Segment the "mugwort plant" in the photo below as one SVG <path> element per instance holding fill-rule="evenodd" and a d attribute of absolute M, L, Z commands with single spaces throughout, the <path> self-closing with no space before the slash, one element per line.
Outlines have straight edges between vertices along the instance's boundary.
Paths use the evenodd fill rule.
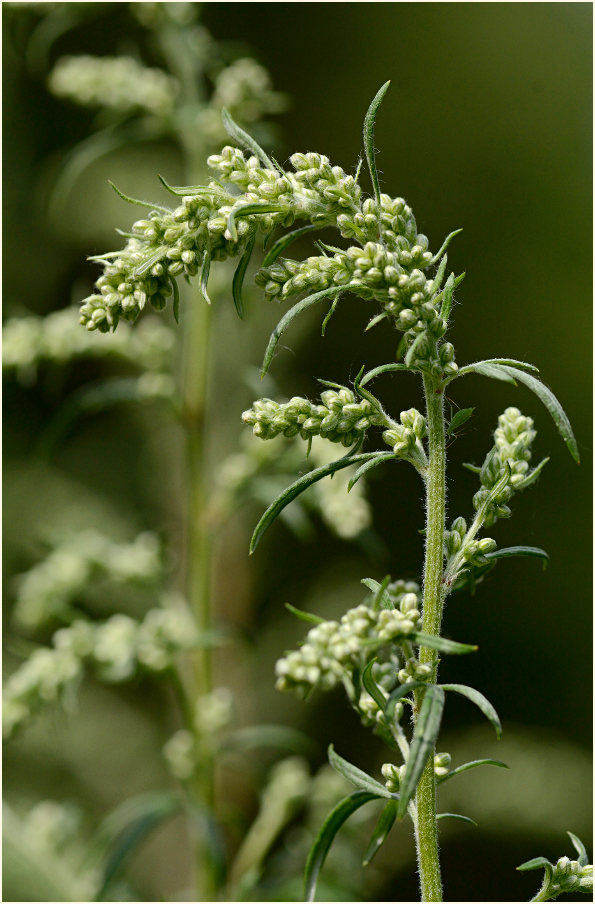
<path fill-rule="evenodd" d="M 133 200 L 148 211 L 134 224 L 123 249 L 95 258 L 104 265 L 94 293 L 82 303 L 81 322 L 89 331 L 113 332 L 121 320 L 134 321 L 146 306 L 162 310 L 171 298 L 177 320 L 180 302 L 178 278 L 197 278 L 206 303 L 211 262 L 237 258 L 231 293 L 239 317 L 244 313 L 242 286 L 258 240 L 264 240 L 264 260 L 254 280 L 267 298 L 281 301 L 302 295 L 280 320 L 265 349 L 262 376 L 270 369 L 279 341 L 299 314 L 316 305 L 330 304 L 322 330 L 347 292 L 361 299 L 371 312 L 368 329 L 380 324 L 401 334 L 396 359 L 367 372 L 362 368 L 350 386 L 324 381 L 319 401 L 295 396 L 284 402 L 261 397 L 242 416 L 258 438 L 301 437 L 310 446 L 318 436 L 339 447 L 336 457 L 301 476 L 269 505 L 255 528 L 250 551 L 254 553 L 265 531 L 292 500 L 316 482 L 355 466 L 347 491 L 374 468 L 404 463 L 416 470 L 426 497 L 425 560 L 420 583 L 364 577 L 365 597 L 336 622 L 294 610 L 310 627 L 303 643 L 276 662 L 277 688 L 307 697 L 315 688 L 325 692 L 340 684 L 361 721 L 384 740 L 388 752 L 379 777 L 370 776 L 330 746 L 329 762 L 356 789 L 331 811 L 314 840 L 305 868 L 305 899 L 314 900 L 318 876 L 336 834 L 350 815 L 373 800 L 383 801 L 383 809 L 364 856 L 365 865 L 374 858 L 396 821 L 410 819 L 414 830 L 422 901 L 443 901 L 438 844 L 439 821 L 444 818 L 470 819 L 438 809 L 439 785 L 477 767 L 506 767 L 499 759 L 479 759 L 454 765 L 448 753 L 436 750 L 446 698 L 456 693 L 476 705 L 500 736 L 501 722 L 494 708 L 479 689 L 439 680 L 440 655 L 472 654 L 477 647 L 441 636 L 443 608 L 448 597 L 466 586 L 479 584 L 502 558 L 530 556 L 547 563 L 547 552 L 531 546 L 500 546 L 486 531 L 510 516 L 513 497 L 536 483 L 549 459 L 533 464 L 534 421 L 510 405 L 499 417 L 482 465 L 465 465 L 477 475 L 478 486 L 468 512 L 446 523 L 446 440 L 473 415 L 473 408 L 460 409 L 447 424 L 444 409 L 445 390 L 454 382 L 474 374 L 531 389 L 548 410 L 573 460 L 579 461 L 577 444 L 564 409 L 531 363 L 500 357 L 459 365 L 449 334 L 455 292 L 465 276 L 448 271 L 447 247 L 460 229 L 448 235 L 437 252 L 430 251 L 428 238 L 418 232 L 413 212 L 404 200 L 381 192 L 374 151 L 374 123 L 389 82 L 373 99 L 364 121 L 364 151 L 374 192 L 366 197 L 359 183 L 361 163 L 353 176 L 319 153 L 294 153 L 286 170 L 224 111 L 223 122 L 234 143 L 207 159 L 214 178 L 205 184 L 176 187 L 161 181 L 178 201 L 173 209 Z M 519 870 L 545 869 L 543 885 L 533 900 L 546 902 L 567 891 L 592 892 L 592 868 L 581 840 L 569 833 L 579 859 L 562 858 L 554 865 L 541 856 L 522 865 Z M 371 387 L 378 376 L 395 372 L 413 372 L 422 383 L 425 409 L 389 412 Z M 329 227 L 336 229 L 339 245 L 316 240 L 316 253 L 302 261 L 286 256 L 294 240 Z"/>

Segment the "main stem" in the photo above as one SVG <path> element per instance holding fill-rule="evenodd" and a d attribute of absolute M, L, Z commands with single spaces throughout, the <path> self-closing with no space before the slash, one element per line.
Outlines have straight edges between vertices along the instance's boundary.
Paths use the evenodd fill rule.
<path fill-rule="evenodd" d="M 433 636 L 440 635 L 443 603 L 443 546 L 446 492 L 445 467 L 446 463 L 443 406 L 443 390 L 439 383 L 428 375 L 424 375 L 424 388 L 428 429 L 429 461 L 426 489 L 426 542 L 424 571 L 422 631 Z M 416 797 L 417 818 L 415 828 L 418 864 L 421 886 L 421 899 L 425 902 L 441 902 L 443 897 L 438 848 L 436 813 L 436 785 L 434 771 L 434 756 L 432 752 L 428 759 L 418 786 Z M 437 679 L 438 655 L 436 650 L 421 646 L 419 656 L 420 662 L 431 665 L 433 669 L 433 681 Z M 417 691 L 415 711 L 419 711 L 423 692 Z"/>

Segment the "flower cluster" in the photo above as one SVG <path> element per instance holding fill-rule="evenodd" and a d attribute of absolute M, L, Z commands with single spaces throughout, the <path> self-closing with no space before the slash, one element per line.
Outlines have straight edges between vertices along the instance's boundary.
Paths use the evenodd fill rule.
<path fill-rule="evenodd" d="M 381 773 L 385 781 L 385 785 L 388 791 L 392 793 L 399 791 L 400 784 L 404 776 L 407 767 L 407 763 L 400 766 L 392 763 L 384 763 L 381 768 Z M 435 754 L 434 759 L 434 773 L 437 778 L 441 778 L 447 774 L 450 768 L 451 760 L 451 755 L 445 752 Z"/>
<path fill-rule="evenodd" d="M 531 447 L 536 435 L 531 418 L 523 416 L 517 408 L 510 407 L 499 417 L 498 426 L 494 434 L 495 444 L 486 457 L 479 473 L 482 486 L 472 499 L 476 512 L 486 506 L 483 519 L 484 525 L 489 527 L 499 518 L 509 517 L 511 513 L 507 504 L 514 492 L 518 492 L 533 483 L 546 460 L 542 461 L 538 467 L 530 471 Z M 506 474 L 510 475 L 508 481 L 494 497 L 493 490 Z"/>
<path fill-rule="evenodd" d="M 582 866 L 577 860 L 571 860 L 567 857 L 561 857 L 553 867 L 553 873 L 551 878 L 549 887 L 553 896 L 558 894 L 579 891 L 583 893 L 592 894 L 593 890 L 593 865 L 589 864 Z"/>
<path fill-rule="evenodd" d="M 339 442 L 348 447 L 361 437 L 370 426 L 386 426 L 387 418 L 366 399 L 357 399 L 352 391 L 346 388 L 337 390 L 329 389 L 320 394 L 322 404 L 317 405 L 302 397 L 294 397 L 284 405 L 267 398 L 256 401 L 251 409 L 244 412 L 242 416 L 243 422 L 252 426 L 254 435 L 263 439 L 269 439 L 281 434 L 288 438 L 299 434 L 304 440 L 317 435 L 334 442 Z"/>
<path fill-rule="evenodd" d="M 160 672 L 172 666 L 175 658 L 179 653 L 193 648 L 198 640 L 196 629 L 188 611 L 176 601 L 175 607 L 150 609 L 141 623 L 123 614 L 115 615 L 103 622 L 96 623 L 81 619 L 74 621 L 69 627 L 61 629 L 54 634 L 52 648 L 39 648 L 13 673 L 5 684 L 3 698 L 3 731 L 6 736 L 10 736 L 46 703 L 66 702 L 74 693 L 83 675 L 85 664 L 91 666 L 104 681 L 121 682 L 129 679 L 139 670 Z"/>
<path fill-rule="evenodd" d="M 153 373 L 160 373 L 170 369 L 175 338 L 172 328 L 156 318 L 147 318 L 134 330 L 126 325 L 116 334 L 106 336 L 104 342 L 98 343 L 85 331 L 81 331 L 75 312 L 70 308 L 66 308 L 43 317 L 30 315 L 8 319 L 3 328 L 3 355 L 2 366 L 5 371 L 14 371 L 21 382 L 29 382 L 34 378 L 37 368 L 44 363 L 63 365 L 73 360 L 90 357 L 114 357 Z"/>
<path fill-rule="evenodd" d="M 134 582 L 151 583 L 158 579 L 162 571 L 161 552 L 157 537 L 151 533 L 142 533 L 130 544 L 116 543 L 93 531 L 86 531 L 68 537 L 41 562 L 21 577 L 14 612 L 15 621 L 27 629 L 38 628 L 54 617 L 68 617 L 72 605 L 91 582 L 107 578 L 120 582 Z"/>
<path fill-rule="evenodd" d="M 372 651 L 378 656 L 383 647 L 390 647 L 411 636 L 418 626 L 420 617 L 419 610 L 410 605 L 413 601 L 410 594 L 404 594 L 400 608 L 376 611 L 365 605 L 360 605 L 348 611 L 339 621 L 322 621 L 309 631 L 305 641 L 299 649 L 291 652 L 277 662 L 276 669 L 277 680 L 276 687 L 280 690 L 296 690 L 302 697 L 315 687 L 325 690 L 331 689 L 356 669 L 364 667 Z M 393 675 L 396 670 L 394 663 L 391 667 Z"/>
<path fill-rule="evenodd" d="M 413 408 L 400 413 L 401 424 L 396 424 L 383 432 L 383 440 L 392 447 L 394 453 L 413 462 L 417 467 L 426 468 L 428 463 L 423 441 L 427 431 L 426 420 L 420 412 Z"/>
<path fill-rule="evenodd" d="M 461 563 L 480 563 L 481 557 L 497 548 L 497 544 L 494 539 L 487 537 L 480 540 L 465 540 L 467 532 L 467 523 L 463 517 L 458 517 L 453 522 L 450 530 L 444 530 L 444 553 L 446 558 L 450 559 L 459 553 Z"/>
<path fill-rule="evenodd" d="M 177 80 L 160 69 L 146 67 L 133 58 L 125 56 L 101 57 L 83 55 L 62 57 L 51 72 L 48 85 L 51 92 L 80 105 L 102 107 L 122 112 L 139 109 L 160 116 L 166 115 L 172 111 L 179 88 Z"/>

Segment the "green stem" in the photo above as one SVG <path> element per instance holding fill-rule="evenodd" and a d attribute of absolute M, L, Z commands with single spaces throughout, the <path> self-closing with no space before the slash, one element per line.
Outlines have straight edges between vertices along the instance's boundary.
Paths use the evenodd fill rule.
<path fill-rule="evenodd" d="M 422 631 L 433 636 L 440 635 L 443 603 L 443 545 L 446 491 L 445 484 L 445 431 L 443 411 L 443 392 L 440 384 L 428 375 L 424 375 L 424 387 L 428 428 L 429 463 L 426 486 L 426 546 L 425 553 Z M 415 828 L 418 863 L 421 886 L 421 900 L 425 902 L 439 902 L 443 900 L 439 858 L 436 815 L 436 784 L 434 772 L 433 753 L 429 755 L 416 793 L 417 818 Z M 438 652 L 421 646 L 419 657 L 420 663 L 429 664 L 433 667 L 433 681 L 437 678 Z M 415 697 L 415 711 L 419 712 L 423 691 L 417 691 Z"/>

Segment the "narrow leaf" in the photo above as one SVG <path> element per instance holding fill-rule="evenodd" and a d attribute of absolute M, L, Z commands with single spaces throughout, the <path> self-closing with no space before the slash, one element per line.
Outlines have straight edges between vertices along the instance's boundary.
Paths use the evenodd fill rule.
<path fill-rule="evenodd" d="M 390 575 L 387 575 L 381 583 L 371 578 L 365 578 L 360 581 L 375 595 L 372 609 L 377 610 L 381 608 L 391 610 L 395 608 L 386 589 L 390 581 Z"/>
<path fill-rule="evenodd" d="M 490 378 L 516 385 L 516 382 L 513 377 L 502 365 L 494 363 L 486 363 L 480 362 L 473 367 L 473 370 L 477 373 Z"/>
<path fill-rule="evenodd" d="M 396 799 L 397 795 L 389 792 L 385 786 L 370 776 L 362 770 L 340 757 L 334 750 L 332 743 L 328 749 L 328 756 L 330 764 L 335 770 L 360 790 L 375 794 L 377 796 L 392 799 Z"/>
<path fill-rule="evenodd" d="M 440 727 L 445 698 L 443 688 L 436 685 L 429 685 L 426 689 L 416 723 L 410 749 L 406 770 L 400 785 L 400 797 L 397 814 L 398 818 L 402 819 L 407 810 L 407 805 L 414 795 L 426 763 L 433 751 Z"/>
<path fill-rule="evenodd" d="M 388 721 L 391 721 L 394 715 L 396 704 L 410 692 L 415 689 L 425 686 L 421 681 L 413 680 L 403 684 L 392 691 L 386 704 L 385 711 L 385 715 Z"/>
<path fill-rule="evenodd" d="M 381 313 L 373 317 L 369 322 L 364 331 L 365 332 L 370 330 L 383 320 L 387 318 L 388 314 L 385 312 L 381 312 Z"/>
<path fill-rule="evenodd" d="M 377 799 L 377 795 L 367 792 L 357 791 L 342 800 L 331 812 L 324 822 L 315 839 L 308 856 L 305 869 L 304 880 L 304 901 L 313 902 L 315 898 L 318 876 L 334 839 L 337 833 L 348 817 L 363 805 L 373 800 Z"/>
<path fill-rule="evenodd" d="M 550 867 L 551 869 L 551 865 L 547 858 L 540 856 L 542 857 L 536 857 L 526 862 L 515 868 L 519 871 L 527 871 Z"/>
<path fill-rule="evenodd" d="M 390 800 L 385 804 L 363 859 L 362 864 L 364 867 L 368 865 L 383 845 L 396 819 L 398 802 L 395 800 Z"/>
<path fill-rule="evenodd" d="M 265 203 L 250 203 L 238 204 L 232 208 L 229 214 L 227 222 L 227 232 L 233 241 L 237 241 L 238 237 L 236 222 L 237 217 L 241 216 L 245 217 L 253 215 L 280 212 L 283 208 L 278 204 L 263 202 Z"/>
<path fill-rule="evenodd" d="M 414 353 L 424 340 L 426 336 L 425 332 L 420 332 L 416 337 L 409 348 L 405 356 L 404 361 L 405 364 L 408 368 L 410 366 L 413 359 Z"/>
<path fill-rule="evenodd" d="M 452 377 L 455 378 L 474 372 L 477 365 L 505 365 L 512 366 L 518 369 L 527 370 L 535 373 L 539 372 L 537 367 L 529 363 L 507 358 L 493 358 L 471 363 L 460 368 L 458 372 Z"/>
<path fill-rule="evenodd" d="M 447 812 L 437 814 L 436 819 L 437 820 L 445 818 L 451 818 L 468 823 L 477 826 L 477 822 L 471 818 L 460 814 Z"/>
<path fill-rule="evenodd" d="M 321 617 L 316 615 L 299 609 L 286 602 L 284 607 L 293 615 L 302 621 L 314 624 L 320 624 L 325 620 Z"/>
<path fill-rule="evenodd" d="M 194 186 L 173 186 L 168 183 L 163 176 L 158 175 L 158 179 L 168 192 L 178 197 L 205 195 L 203 196 L 217 197 L 222 200 L 228 202 L 234 199 L 221 187 L 218 188 L 211 186 L 198 185 Z"/>
<path fill-rule="evenodd" d="M 477 466 L 470 463 L 464 462 L 463 467 L 475 474 L 480 474 L 482 469 L 481 466 Z"/>
<path fill-rule="evenodd" d="M 381 374 L 387 372 L 404 371 L 411 370 L 405 364 L 397 363 L 390 363 L 378 366 L 367 373 L 360 381 L 360 386 L 363 386 Z"/>
<path fill-rule="evenodd" d="M 447 638 L 437 637 L 420 632 L 416 632 L 411 635 L 413 641 L 421 646 L 432 648 L 448 654 L 464 654 L 477 651 L 478 646 L 453 641 Z"/>
<path fill-rule="evenodd" d="M 573 459 L 580 464 L 580 457 L 576 441 L 568 418 L 560 403 L 551 390 L 535 377 L 515 367 L 507 365 L 500 366 L 513 378 L 524 384 L 535 393 L 542 402 L 550 414 Z"/>
<path fill-rule="evenodd" d="M 542 470 L 549 461 L 549 457 L 546 457 L 532 470 L 525 476 L 520 487 L 522 490 L 533 484 L 538 478 Z"/>
<path fill-rule="evenodd" d="M 579 865 L 583 867 L 589 864 L 589 860 L 588 855 L 585 847 L 581 840 L 575 835 L 571 832 L 567 831 L 571 841 L 577 852 L 579 856 L 578 859 Z"/>
<path fill-rule="evenodd" d="M 322 323 L 321 330 L 321 335 L 324 337 L 327 325 L 334 313 L 340 299 L 338 294 L 333 301 L 332 305 L 324 319 Z"/>
<path fill-rule="evenodd" d="M 211 301 L 209 297 L 207 289 L 210 270 L 211 259 L 208 248 L 204 253 L 201 268 L 199 281 L 201 294 L 202 294 L 205 301 L 210 305 Z"/>
<path fill-rule="evenodd" d="M 458 429 L 471 418 L 475 409 L 473 406 L 469 408 L 461 409 L 455 413 L 448 426 L 447 430 L 447 434 L 452 435 L 452 433 Z"/>
<path fill-rule="evenodd" d="M 283 509 L 302 492 L 314 483 L 340 469 L 351 466 L 356 463 L 369 460 L 376 453 L 366 453 L 358 455 L 351 455 L 308 472 L 279 495 L 263 514 L 254 531 L 250 546 L 250 554 L 254 552 L 263 534 Z"/>
<path fill-rule="evenodd" d="M 254 139 L 234 121 L 227 109 L 223 108 L 222 113 L 222 119 L 224 127 L 230 136 L 236 141 L 245 149 L 261 160 L 267 168 L 273 170 L 278 168 Z"/>
<path fill-rule="evenodd" d="M 374 136 L 375 119 L 379 107 L 390 85 L 390 81 L 387 81 L 379 90 L 372 101 L 365 116 L 363 133 L 365 153 L 372 182 L 378 210 L 378 214 L 379 232 L 380 232 L 381 200 L 380 197 L 380 188 L 375 159 Z"/>
<path fill-rule="evenodd" d="M 499 549 L 484 554 L 483 558 L 490 560 L 496 560 L 502 558 L 520 556 L 535 557 L 543 560 L 543 569 L 545 570 L 549 561 L 549 556 L 545 550 L 536 547 L 520 546 L 516 546 Z"/>
<path fill-rule="evenodd" d="M 174 277 L 170 278 L 170 283 L 172 287 L 173 295 L 173 315 L 176 323 L 179 323 L 179 318 L 180 298 L 178 286 L 176 281 Z"/>
<path fill-rule="evenodd" d="M 279 322 L 271 335 L 265 354 L 260 377 L 264 377 L 268 370 L 274 354 L 279 339 L 297 315 L 318 302 L 327 298 L 333 297 L 345 291 L 345 286 L 334 286 L 313 294 L 299 302 L 290 309 Z"/>
<path fill-rule="evenodd" d="M 446 254 L 441 260 L 437 271 L 433 279 L 433 286 L 432 291 L 435 293 L 433 301 L 437 301 L 439 297 L 439 294 L 445 274 L 448 257 Z M 454 281 L 454 274 L 453 279 Z"/>
<path fill-rule="evenodd" d="M 245 274 L 252 255 L 255 241 L 255 235 L 252 235 L 248 242 L 235 271 L 232 283 L 232 293 L 235 307 L 240 319 L 243 319 L 244 313 L 244 308 L 242 296 L 242 290 Z"/>
<path fill-rule="evenodd" d="M 480 759 L 468 762 L 461 765 L 448 772 L 447 774 L 437 779 L 437 783 L 441 784 L 453 777 L 476 767 L 484 765 L 490 765 L 508 769 L 509 767 L 504 762 L 497 760 L 487 758 L 489 759 Z"/>
<path fill-rule="evenodd" d="M 113 189 L 119 196 L 121 198 L 127 202 L 132 204 L 153 210 L 158 210 L 166 214 L 171 214 L 171 210 L 161 205 L 136 199 L 126 195 L 110 180 L 107 181 Z"/>
<path fill-rule="evenodd" d="M 308 224 L 289 233 L 279 238 L 268 251 L 263 261 L 262 267 L 268 267 L 282 254 L 289 245 L 302 236 L 316 230 L 323 228 L 317 224 Z"/>
<path fill-rule="evenodd" d="M 455 286 L 455 278 L 454 273 L 451 273 L 446 282 L 443 292 L 441 293 L 443 298 L 440 312 L 440 316 L 444 321 L 448 321 L 452 304 L 453 297 Z"/>
<path fill-rule="evenodd" d="M 395 453 L 387 452 L 385 453 L 377 453 L 374 458 L 359 467 L 348 483 L 347 491 L 349 492 L 361 477 L 363 477 L 365 473 L 386 461 L 400 458 Z"/>
<path fill-rule="evenodd" d="M 442 689 L 446 691 L 452 691 L 466 697 L 478 707 L 494 727 L 496 732 L 497 738 L 500 739 L 502 734 L 502 727 L 497 713 L 495 709 L 485 696 L 475 689 L 464 685 L 452 684 L 442 684 Z"/>
<path fill-rule="evenodd" d="M 168 248 L 163 246 L 151 255 L 141 264 L 134 270 L 134 276 L 138 278 L 142 276 L 164 257 L 166 256 Z"/>
<path fill-rule="evenodd" d="M 365 689 L 379 708 L 383 713 L 387 700 L 384 694 L 375 681 L 372 675 L 372 669 L 377 660 L 375 657 L 366 666 L 362 674 L 362 682 Z"/>
<path fill-rule="evenodd" d="M 435 264 L 442 256 L 446 250 L 452 239 L 463 231 L 463 229 L 459 228 L 448 235 L 445 239 L 442 245 L 439 250 L 434 256 L 429 264 L 431 265 Z"/>

